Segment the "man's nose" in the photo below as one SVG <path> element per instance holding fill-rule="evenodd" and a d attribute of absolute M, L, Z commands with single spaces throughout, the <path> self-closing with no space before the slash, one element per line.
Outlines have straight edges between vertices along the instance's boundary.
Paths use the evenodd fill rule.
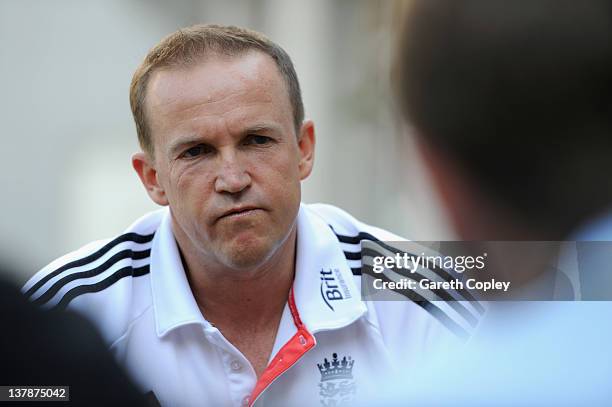
<path fill-rule="evenodd" d="M 251 178 L 245 166 L 236 153 L 237 152 L 226 152 L 221 154 L 221 162 L 215 182 L 215 191 L 219 193 L 227 193 L 236 194 L 246 189 L 251 183 Z"/>

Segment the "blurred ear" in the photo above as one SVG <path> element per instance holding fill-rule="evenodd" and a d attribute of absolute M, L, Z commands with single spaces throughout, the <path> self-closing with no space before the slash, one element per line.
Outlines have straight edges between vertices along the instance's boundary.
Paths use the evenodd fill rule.
<path fill-rule="evenodd" d="M 132 166 L 138 175 L 148 194 L 153 201 L 159 205 L 165 206 L 169 204 L 163 188 L 159 183 L 156 169 L 154 163 L 149 154 L 142 152 L 137 152 L 132 157 Z"/>
<path fill-rule="evenodd" d="M 312 171 L 314 162 L 315 140 L 314 123 L 310 120 L 305 120 L 301 126 L 298 141 L 298 145 L 300 152 L 300 160 L 299 164 L 300 180 L 306 179 Z"/>

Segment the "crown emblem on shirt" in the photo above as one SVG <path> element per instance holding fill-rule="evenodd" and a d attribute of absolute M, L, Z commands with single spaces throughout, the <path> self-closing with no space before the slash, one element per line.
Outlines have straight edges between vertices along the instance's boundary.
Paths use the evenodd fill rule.
<path fill-rule="evenodd" d="M 321 381 L 335 380 L 342 379 L 353 379 L 352 372 L 354 361 L 349 355 L 348 360 L 346 356 L 345 356 L 339 361 L 337 353 L 333 353 L 333 358 L 330 363 L 326 357 L 322 364 L 317 363 L 317 365 L 321 374 Z"/>

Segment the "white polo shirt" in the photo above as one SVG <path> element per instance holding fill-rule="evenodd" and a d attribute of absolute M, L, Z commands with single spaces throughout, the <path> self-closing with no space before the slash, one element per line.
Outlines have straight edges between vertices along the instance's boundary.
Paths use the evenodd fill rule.
<path fill-rule="evenodd" d="M 167 207 L 142 217 L 115 239 L 92 243 L 53 262 L 38 273 L 24 286 L 23 291 L 33 301 L 45 307 L 69 308 L 85 315 L 97 325 L 116 358 L 129 372 L 145 393 L 151 390 L 162 406 L 287 406 L 338 405 L 376 394 L 379 381 L 392 374 L 397 363 L 418 365 L 426 361 L 427 350 L 447 341 L 454 345 L 456 337 L 440 321 L 440 308 L 428 304 L 408 302 L 366 302 L 361 300 L 360 283 L 360 241 L 364 239 L 403 240 L 386 231 L 363 224 L 339 209 L 328 205 L 302 205 L 297 218 L 297 251 L 294 283 L 279 326 L 269 365 L 259 379 L 247 359 L 201 313 L 189 286 L 172 231 L 170 213 Z"/>

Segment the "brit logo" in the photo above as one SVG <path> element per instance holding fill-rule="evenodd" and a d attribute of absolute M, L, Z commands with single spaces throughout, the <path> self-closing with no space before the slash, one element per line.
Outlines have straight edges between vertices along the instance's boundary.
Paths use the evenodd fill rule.
<path fill-rule="evenodd" d="M 355 401 L 356 387 L 352 373 L 354 362 L 350 356 L 345 356 L 339 361 L 337 353 L 333 353 L 331 363 L 325 358 L 323 364 L 317 364 L 319 370 L 321 374 L 321 381 L 319 384 L 320 389 L 321 403 L 324 407 L 335 407 L 351 405 Z"/>
<path fill-rule="evenodd" d="M 351 298 L 350 292 L 346 283 L 339 269 L 328 269 L 330 270 L 321 269 L 320 274 L 321 285 L 320 288 L 321 295 L 326 305 L 333 311 L 335 311 L 333 305 L 332 307 L 331 302 L 344 299 Z"/>

